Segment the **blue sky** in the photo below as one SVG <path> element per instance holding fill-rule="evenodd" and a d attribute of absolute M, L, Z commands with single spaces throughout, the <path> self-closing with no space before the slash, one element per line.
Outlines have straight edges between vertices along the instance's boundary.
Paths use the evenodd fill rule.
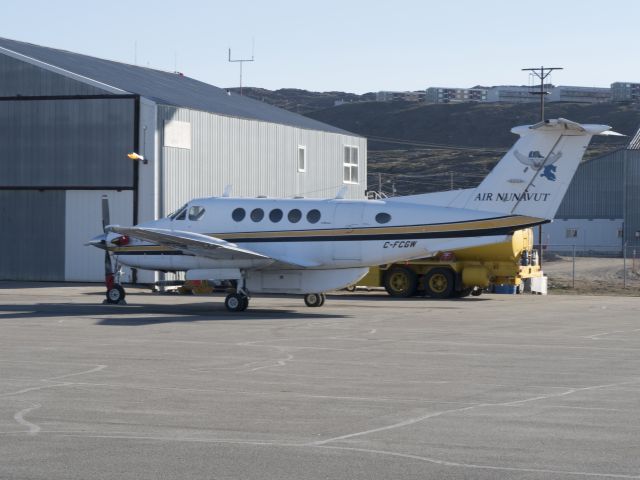
<path fill-rule="evenodd" d="M 173 71 L 175 67 L 187 75 L 221 87 L 238 86 L 238 65 L 227 63 L 227 49 L 231 47 L 233 57 L 250 57 L 255 38 L 255 62 L 244 64 L 244 85 L 268 88 L 300 88 L 318 91 L 340 90 L 359 93 L 382 90 L 415 90 L 433 86 L 464 86 L 529 83 L 528 76 L 521 68 L 544 65 L 565 67 L 551 77 L 553 83 L 563 85 L 609 86 L 613 81 L 640 81 L 640 64 L 637 60 L 639 3 L 633 0 L 520 2 L 497 0 L 476 1 L 454 0 L 443 2 L 398 0 L 389 2 L 319 0 L 315 2 L 281 0 L 236 2 L 156 0 L 94 2 L 74 0 L 4 0 L 2 4 L 0 36 L 131 63 L 137 42 L 137 64 Z"/>

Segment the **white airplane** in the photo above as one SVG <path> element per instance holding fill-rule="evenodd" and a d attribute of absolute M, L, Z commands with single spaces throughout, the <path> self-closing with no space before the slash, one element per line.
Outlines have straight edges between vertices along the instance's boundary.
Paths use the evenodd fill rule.
<path fill-rule="evenodd" d="M 319 307 L 325 302 L 324 292 L 342 288 L 355 283 L 366 274 L 370 266 L 432 256 L 442 251 L 500 242 L 516 230 L 548 222 L 553 218 L 593 135 L 618 135 L 605 125 L 582 125 L 562 118 L 512 129 L 520 138 L 477 188 L 378 200 L 347 200 L 339 195 L 332 199 L 286 199 L 217 197 L 194 199 L 168 217 L 130 227 L 109 225 L 108 205 L 103 198 L 103 233 L 89 243 L 105 250 L 107 302 L 116 303 L 124 299 L 125 291 L 114 277 L 110 253 L 118 265 L 167 272 L 185 272 L 186 280 L 233 281 L 237 287 L 224 301 L 229 311 L 242 311 L 247 308 L 251 293 L 303 294 L 306 306 Z"/>

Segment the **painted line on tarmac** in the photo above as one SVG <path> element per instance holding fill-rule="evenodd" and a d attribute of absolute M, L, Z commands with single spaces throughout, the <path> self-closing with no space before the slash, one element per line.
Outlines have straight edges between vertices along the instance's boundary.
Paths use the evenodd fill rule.
<path fill-rule="evenodd" d="M 31 406 L 18 412 L 14 416 L 15 421 L 29 429 L 27 433 L 30 435 L 34 435 L 38 434 L 42 429 L 37 425 L 24 419 L 24 416 L 32 411 L 39 409 L 42 406 L 39 404 L 35 404 Z"/>

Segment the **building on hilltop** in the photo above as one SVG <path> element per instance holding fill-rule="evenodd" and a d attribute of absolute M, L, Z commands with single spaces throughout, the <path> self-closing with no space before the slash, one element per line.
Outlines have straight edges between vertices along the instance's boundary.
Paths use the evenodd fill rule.
<path fill-rule="evenodd" d="M 413 102 L 423 102 L 425 99 L 425 91 L 380 91 L 376 93 L 376 101 L 379 102 L 402 101 Z"/>
<path fill-rule="evenodd" d="M 455 103 L 478 102 L 483 102 L 487 100 L 487 88 L 461 88 L 439 87 L 429 87 L 426 91 L 425 101 L 429 103 Z"/>
<path fill-rule="evenodd" d="M 640 101 L 640 83 L 624 82 L 615 82 L 611 84 L 611 92 L 612 100 L 616 102 L 636 102 Z"/>
<path fill-rule="evenodd" d="M 611 88 L 590 87 L 570 86 L 556 86 L 551 90 L 549 95 L 545 99 L 546 102 L 563 102 L 586 103 L 606 103 L 611 101 Z"/>
<path fill-rule="evenodd" d="M 539 90 L 534 87 L 524 86 L 503 85 L 490 87 L 487 93 L 487 102 L 519 103 L 539 102 L 539 96 L 531 93 Z M 544 85 L 545 90 L 549 90 L 554 85 Z"/>
<path fill-rule="evenodd" d="M 111 203 L 111 223 L 129 225 L 162 217 L 192 198 L 222 195 L 225 185 L 233 185 L 233 196 L 303 196 L 330 197 L 346 185 L 348 198 L 365 198 L 367 145 L 365 138 L 315 120 L 249 98 L 233 94 L 186 76 L 102 59 L 56 49 L 0 38 L 0 205 L 0 246 L 7 254 L 0 263 L 0 280 L 100 281 L 104 279 L 103 254 L 98 249 L 82 246 L 101 231 L 101 196 L 107 195 Z M 155 279 L 150 272 L 140 272 L 136 280 L 149 283 Z M 144 162 L 130 160 L 126 155 L 134 151 L 145 157 Z"/>

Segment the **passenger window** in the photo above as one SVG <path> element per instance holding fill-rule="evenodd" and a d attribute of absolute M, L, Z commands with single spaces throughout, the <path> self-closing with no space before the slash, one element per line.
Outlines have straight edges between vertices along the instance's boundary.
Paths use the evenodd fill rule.
<path fill-rule="evenodd" d="M 302 216 L 301 210 L 297 209 L 292 209 L 288 214 L 288 218 L 289 222 L 294 223 L 295 223 L 299 222 Z"/>
<path fill-rule="evenodd" d="M 320 219 L 321 215 L 320 211 L 316 209 L 311 209 L 307 214 L 307 220 L 308 222 L 313 224 L 317 223 Z"/>
<path fill-rule="evenodd" d="M 281 209 L 273 209 L 269 214 L 269 218 L 273 223 L 277 223 L 280 222 L 283 217 L 283 213 Z"/>
<path fill-rule="evenodd" d="M 257 208 L 251 211 L 250 217 L 253 222 L 260 222 L 264 217 L 264 212 L 261 208 Z"/>
<path fill-rule="evenodd" d="M 245 218 L 246 214 L 245 210 L 242 208 L 237 208 L 233 210 L 232 215 L 232 219 L 237 222 L 241 221 Z"/>
<path fill-rule="evenodd" d="M 378 213 L 375 218 L 376 222 L 381 224 L 385 224 L 389 222 L 391 219 L 391 215 L 387 213 L 381 212 L 383 213 Z"/>
<path fill-rule="evenodd" d="M 189 210 L 189 214 L 188 216 L 189 220 L 193 221 L 197 221 L 198 220 L 204 215 L 205 211 L 204 207 L 198 206 L 192 206 Z"/>

